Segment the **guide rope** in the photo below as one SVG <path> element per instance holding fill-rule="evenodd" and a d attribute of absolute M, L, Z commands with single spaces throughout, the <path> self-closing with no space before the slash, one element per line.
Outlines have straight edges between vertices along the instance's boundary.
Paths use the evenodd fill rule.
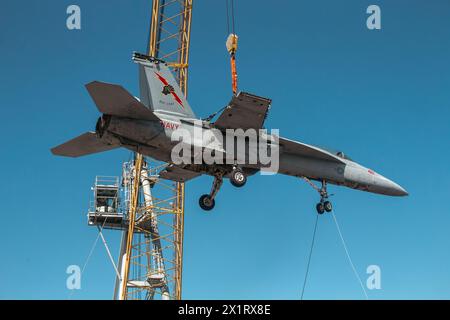
<path fill-rule="evenodd" d="M 370 300 L 369 299 L 367 292 L 364 286 L 361 278 L 358 273 L 356 269 L 345 241 L 343 235 L 336 217 L 334 213 L 335 212 L 331 212 L 336 228 L 344 249 L 348 261 L 351 267 L 356 278 L 359 283 L 364 294 L 366 300 Z M 319 215 L 316 215 L 316 217 L 313 234 L 307 264 L 300 300 L 303 300 L 305 290 L 308 278 L 313 250 L 314 248 L 315 241 L 317 230 Z"/>
<path fill-rule="evenodd" d="M 310 264 L 313 250 L 314 246 L 317 228 L 319 215 L 316 215 L 316 218 L 314 228 L 313 235 L 311 243 L 307 265 L 303 286 L 301 294 L 301 300 L 303 300 L 304 293 L 306 286 L 308 276 L 309 272 Z"/>
<path fill-rule="evenodd" d="M 334 212 L 332 212 L 332 216 L 334 220 L 337 230 L 341 240 L 347 257 L 353 271 L 364 293 L 366 300 L 369 300 L 369 298 L 363 284 L 361 279 L 358 273 L 357 272 L 349 253 L 349 252 L 344 239 L 338 223 L 336 218 Z"/>
<path fill-rule="evenodd" d="M 101 238 L 107 252 L 109 258 L 115 271 L 117 276 L 119 280 L 121 280 L 121 276 L 116 265 L 113 257 L 111 253 L 108 245 L 100 227 L 100 226 L 97 225 L 98 231 L 99 229 L 99 234 Z"/>
<path fill-rule="evenodd" d="M 96 247 L 102 231 L 106 222 L 107 218 L 106 218 L 103 223 L 101 227 L 101 229 L 99 229 L 99 233 L 98 233 L 96 238 L 92 245 L 87 257 L 80 272 L 80 276 L 81 278 L 87 266 L 94 251 Z M 68 297 L 68 300 L 70 300 L 75 291 L 76 290 L 71 290 L 71 291 Z"/>

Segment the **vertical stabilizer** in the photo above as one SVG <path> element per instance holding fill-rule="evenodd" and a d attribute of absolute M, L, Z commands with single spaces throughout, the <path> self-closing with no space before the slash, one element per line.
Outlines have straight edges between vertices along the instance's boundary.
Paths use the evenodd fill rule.
<path fill-rule="evenodd" d="M 139 66 L 140 96 L 141 102 L 155 112 L 176 116 L 183 118 L 196 118 L 193 112 L 174 77 L 172 73 L 165 62 L 140 54 L 135 54 L 133 59 Z"/>

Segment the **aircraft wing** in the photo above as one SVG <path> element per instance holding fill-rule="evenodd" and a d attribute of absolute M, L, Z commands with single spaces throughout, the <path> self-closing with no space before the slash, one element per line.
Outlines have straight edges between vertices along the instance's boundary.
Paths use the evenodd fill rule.
<path fill-rule="evenodd" d="M 201 175 L 201 173 L 196 172 L 189 170 L 184 169 L 172 164 L 169 164 L 165 169 L 160 172 L 159 176 L 164 179 L 170 180 L 178 182 L 185 182 Z"/>
<path fill-rule="evenodd" d="M 77 137 L 58 146 L 51 149 L 51 152 L 55 155 L 71 157 L 77 157 L 100 152 L 111 150 L 119 147 L 119 145 L 109 144 L 106 143 L 97 137 L 95 132 L 87 132 Z"/>
<path fill-rule="evenodd" d="M 238 95 L 233 97 L 229 104 L 222 113 L 214 124 L 218 129 L 236 129 L 240 128 L 244 130 L 251 128 L 258 130 L 262 128 L 264 122 L 271 104 L 271 100 L 244 92 L 240 92 Z"/>
<path fill-rule="evenodd" d="M 295 141 L 279 137 L 280 152 L 293 154 L 305 157 L 322 160 L 345 164 L 345 163 L 341 158 L 336 155 L 332 153 L 314 146 Z"/>

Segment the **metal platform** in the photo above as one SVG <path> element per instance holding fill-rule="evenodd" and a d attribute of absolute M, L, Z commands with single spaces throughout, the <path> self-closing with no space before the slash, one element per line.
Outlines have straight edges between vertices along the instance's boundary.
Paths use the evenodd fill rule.
<path fill-rule="evenodd" d="M 128 228 L 128 221 L 124 215 L 120 214 L 116 214 L 93 212 L 88 212 L 88 225 L 93 226 L 99 226 L 105 229 L 114 229 L 122 230 Z"/>
<path fill-rule="evenodd" d="M 106 229 L 124 229 L 128 228 L 128 221 L 126 216 L 123 212 L 119 196 L 120 188 L 119 179 L 118 177 L 104 176 L 97 176 L 92 190 L 93 190 L 94 199 L 90 204 L 90 208 L 88 214 L 88 225 L 93 226 L 99 226 Z"/>

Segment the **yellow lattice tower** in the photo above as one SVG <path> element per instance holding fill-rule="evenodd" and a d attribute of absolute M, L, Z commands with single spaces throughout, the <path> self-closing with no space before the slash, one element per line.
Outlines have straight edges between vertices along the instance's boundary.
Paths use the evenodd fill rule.
<path fill-rule="evenodd" d="M 129 191 L 128 208 L 128 229 L 124 232 L 123 243 L 126 247 L 125 254 L 122 260 L 122 276 L 119 294 L 119 299 L 155 299 L 159 294 L 162 299 L 181 299 L 183 254 L 184 220 L 184 183 L 175 183 L 159 179 L 158 174 L 165 166 L 148 163 L 141 154 L 135 154 L 135 160 L 124 169 L 124 186 Z M 187 84 L 190 36 L 193 0 L 153 0 L 148 54 L 168 62 L 183 92 L 187 97 Z"/>

